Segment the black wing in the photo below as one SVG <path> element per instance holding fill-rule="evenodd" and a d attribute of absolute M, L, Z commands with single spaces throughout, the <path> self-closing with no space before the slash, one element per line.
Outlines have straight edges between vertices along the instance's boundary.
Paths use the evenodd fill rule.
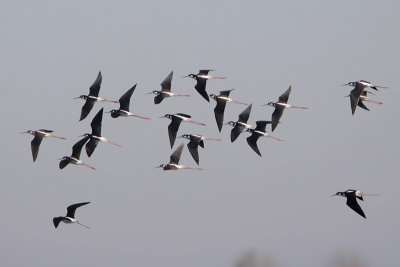
<path fill-rule="evenodd" d="M 38 131 L 49 133 L 52 133 L 53 131 L 53 130 L 39 129 Z"/>
<path fill-rule="evenodd" d="M 272 114 L 272 132 L 276 128 L 279 122 L 285 108 L 283 106 L 276 104 L 274 112 Z"/>
<path fill-rule="evenodd" d="M 363 211 L 357 202 L 355 196 L 350 196 L 346 198 L 348 199 L 347 200 L 346 204 L 353 210 L 363 217 L 366 218 L 366 217 Z"/>
<path fill-rule="evenodd" d="M 370 110 L 365 106 L 365 105 L 361 99 L 360 98 L 357 105 L 362 108 L 368 111 Z"/>
<path fill-rule="evenodd" d="M 239 118 L 238 121 L 240 122 L 247 123 L 252 108 L 252 104 L 250 105 L 243 111 L 239 114 Z"/>
<path fill-rule="evenodd" d="M 68 159 L 64 159 L 62 160 L 61 160 L 59 164 L 59 168 L 62 169 L 66 167 L 70 162 L 70 160 Z"/>
<path fill-rule="evenodd" d="M 170 159 L 170 163 L 180 164 L 179 163 L 179 162 L 183 149 L 184 145 L 182 144 L 171 154 Z"/>
<path fill-rule="evenodd" d="M 89 96 L 93 96 L 98 97 L 101 84 L 102 80 L 102 76 L 100 70 L 99 73 L 96 79 L 92 85 L 91 85 L 90 89 Z"/>
<path fill-rule="evenodd" d="M 201 74 L 203 75 L 207 75 L 210 71 L 214 71 L 212 70 L 199 70 L 199 71 L 198 75 L 202 75 Z"/>
<path fill-rule="evenodd" d="M 54 217 L 53 219 L 53 223 L 55 227 L 56 229 L 61 221 L 62 221 L 63 217 Z"/>
<path fill-rule="evenodd" d="M 206 100 L 209 102 L 209 97 L 207 92 L 206 91 L 206 82 L 207 80 L 203 78 L 198 78 L 198 77 L 196 78 L 197 82 L 195 86 L 195 88 L 200 95 Z"/>
<path fill-rule="evenodd" d="M 254 133 L 246 139 L 247 141 L 247 142 L 252 149 L 260 156 L 261 156 L 260 150 L 259 149 L 257 145 L 257 140 L 259 139 L 260 135 Z"/>
<path fill-rule="evenodd" d="M 74 145 L 72 148 L 72 153 L 71 157 L 73 157 L 77 159 L 81 158 L 80 157 L 81 151 L 84 144 L 88 141 L 89 137 L 87 135 L 86 137 L 82 139 L 75 144 Z"/>
<path fill-rule="evenodd" d="M 224 112 L 226 104 L 226 101 L 221 101 L 217 100 L 217 104 L 214 110 L 215 117 L 219 131 L 220 133 L 223 125 Z"/>
<path fill-rule="evenodd" d="M 90 203 L 91 202 L 82 202 L 84 203 L 79 203 L 71 205 L 67 207 L 67 213 L 66 217 L 74 218 L 76 209 L 79 208 L 79 207 Z"/>
<path fill-rule="evenodd" d="M 31 148 L 33 159 L 33 161 L 35 161 L 38 155 L 39 149 L 39 147 L 43 139 L 43 135 L 39 133 L 35 132 L 35 136 L 33 140 L 31 142 Z"/>
<path fill-rule="evenodd" d="M 182 119 L 177 117 L 173 116 L 171 120 L 171 122 L 168 127 L 168 131 L 170 142 L 171 148 L 172 148 L 176 139 L 177 132 L 179 128 L 180 124 L 182 121 Z"/>
<path fill-rule="evenodd" d="M 289 86 L 289 87 L 279 98 L 279 102 L 283 102 L 286 103 L 288 102 L 289 96 L 291 92 L 291 86 Z"/>
<path fill-rule="evenodd" d="M 165 97 L 165 95 L 161 93 L 157 95 L 154 97 L 154 103 L 157 104 L 161 103 L 162 101 Z"/>
<path fill-rule="evenodd" d="M 87 98 L 85 103 L 82 108 L 81 112 L 80 121 L 84 119 L 85 119 L 92 109 L 94 105 L 95 101 L 94 101 L 89 98 Z"/>
<path fill-rule="evenodd" d="M 231 131 L 231 142 L 234 142 L 243 131 L 245 127 L 246 126 L 244 126 L 240 124 L 236 123 L 236 124 L 232 130 Z"/>
<path fill-rule="evenodd" d="M 265 132 L 266 128 L 266 125 L 272 122 L 268 121 L 263 121 L 259 120 L 261 121 L 256 121 L 256 126 L 255 130 L 263 132 Z"/>
<path fill-rule="evenodd" d="M 229 89 L 231 90 L 220 91 L 220 95 L 218 96 L 229 97 L 230 92 L 234 90 L 235 89 Z"/>
<path fill-rule="evenodd" d="M 362 93 L 366 86 L 358 82 L 356 82 L 356 86 L 355 87 L 350 93 L 350 98 L 352 114 L 354 115 L 355 111 L 359 101 L 360 97 Z"/>
<path fill-rule="evenodd" d="M 133 93 L 135 89 L 137 84 L 136 84 L 131 88 L 126 92 L 126 93 L 121 96 L 119 100 L 120 104 L 120 110 L 130 111 L 129 110 L 130 104 L 130 100 Z"/>
<path fill-rule="evenodd" d="M 93 119 L 91 123 L 92 132 L 92 136 L 93 135 L 100 137 L 101 137 L 102 118 L 103 116 L 103 107 L 96 115 Z"/>
<path fill-rule="evenodd" d="M 94 138 L 90 138 L 89 142 L 87 143 L 85 147 L 86 147 L 86 150 L 88 157 L 92 157 L 91 156 L 93 153 L 99 142 L 99 140 Z"/>
<path fill-rule="evenodd" d="M 187 145 L 188 148 L 190 153 L 198 165 L 199 163 L 199 158 L 198 149 L 199 143 L 198 139 L 197 141 L 192 139 Z"/>
<path fill-rule="evenodd" d="M 173 75 L 173 71 L 171 71 L 171 73 L 162 81 L 161 85 L 162 91 L 165 91 L 170 92 L 171 88 L 171 83 Z"/>

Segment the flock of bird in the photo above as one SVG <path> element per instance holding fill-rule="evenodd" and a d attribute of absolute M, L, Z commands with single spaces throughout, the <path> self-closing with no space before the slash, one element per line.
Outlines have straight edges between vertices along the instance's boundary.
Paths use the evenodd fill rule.
<path fill-rule="evenodd" d="M 196 74 L 189 74 L 183 78 L 188 77 L 196 80 L 195 89 L 206 101 L 210 102 L 210 97 L 217 102 L 214 111 L 216 123 L 220 133 L 224 124 L 233 126 L 230 136 L 232 144 L 243 131 L 252 133 L 246 140 L 251 149 L 261 156 L 257 143 L 260 137 L 268 137 L 279 141 L 283 140 L 273 136 L 266 130 L 267 125 L 271 123 L 271 132 L 275 130 L 279 123 L 285 109 L 289 108 L 300 109 L 308 109 L 307 107 L 295 106 L 288 103 L 291 90 L 291 86 L 279 97 L 277 102 L 270 102 L 264 105 L 272 106 L 274 110 L 271 116 L 271 120 L 257 120 L 255 126 L 248 124 L 249 117 L 253 105 L 230 98 L 230 94 L 233 89 L 221 91 L 219 95 L 208 94 L 206 90 L 207 79 L 225 79 L 225 77 L 219 77 L 208 74 L 213 70 L 201 70 Z M 83 138 L 73 145 L 71 156 L 65 156 L 60 159 L 59 168 L 63 170 L 68 164 L 81 165 L 96 170 L 93 166 L 88 165 L 80 159 L 82 149 L 84 144 L 88 158 L 92 155 L 99 142 L 105 142 L 117 146 L 122 146 L 101 135 L 103 112 L 103 108 L 92 118 L 91 127 L 92 132 L 83 134 Z M 88 95 L 82 95 L 78 97 L 86 101 L 81 110 L 80 121 L 84 120 L 92 110 L 96 102 L 109 102 L 119 104 L 119 109 L 114 109 L 105 113 L 110 113 L 112 118 L 125 117 L 135 117 L 148 120 L 149 118 L 133 114 L 130 110 L 130 99 L 136 88 L 136 84 L 121 96 L 118 101 L 103 99 L 99 94 L 102 81 L 102 75 L 100 71 L 97 78 L 90 87 Z M 354 87 L 349 93 L 352 114 L 354 115 L 357 106 L 369 111 L 363 101 L 379 104 L 383 103 L 370 98 L 367 94 L 373 94 L 365 89 L 370 87 L 378 92 L 378 88 L 388 88 L 383 86 L 379 86 L 363 80 L 355 81 L 343 85 Z M 166 114 L 160 118 L 167 118 L 171 120 L 168 130 L 170 145 L 173 148 L 181 122 L 186 122 L 204 126 L 206 124 L 192 120 L 190 115 L 182 113 Z M 198 146 L 204 148 L 204 140 L 220 141 L 220 138 L 211 138 L 196 134 L 183 134 L 180 138 L 188 139 L 187 148 L 195 161 L 199 166 L 199 159 Z M 154 94 L 154 104 L 160 104 L 165 98 L 176 96 L 188 97 L 188 94 L 179 94 L 171 92 L 171 87 L 173 71 L 161 82 L 161 91 L 155 90 L 147 94 Z M 38 130 L 30 130 L 23 132 L 35 136 L 30 145 L 34 162 L 37 158 L 40 145 L 44 137 L 51 137 L 59 139 L 67 139 L 63 137 L 55 136 L 52 130 L 40 129 Z M 363 200 L 363 196 L 368 195 L 359 190 L 351 189 L 343 192 L 338 192 L 332 196 L 340 196 L 348 198 L 346 204 L 353 210 L 366 219 L 366 217 L 356 199 Z M 183 142 L 171 155 L 169 163 L 162 164 L 157 167 L 166 170 L 190 169 L 197 170 L 203 169 L 190 167 L 179 163 L 184 146 Z M 60 222 L 69 223 L 76 223 L 85 227 L 90 228 L 80 223 L 75 217 L 75 212 L 77 208 L 90 203 L 84 202 L 71 205 L 67 207 L 67 215 L 52 218 L 56 229 Z M 224 123 L 224 115 L 226 103 L 235 103 L 248 106 L 239 114 L 237 122 L 231 121 Z M 368 194 L 373 197 L 377 194 Z"/>

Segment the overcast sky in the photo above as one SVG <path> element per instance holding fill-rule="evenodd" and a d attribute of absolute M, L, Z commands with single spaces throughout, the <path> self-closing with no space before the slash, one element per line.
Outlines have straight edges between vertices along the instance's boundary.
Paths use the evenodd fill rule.
<path fill-rule="evenodd" d="M 0 48 L 1 130 L 0 243 L 0 258 L 4 266 L 159 266 L 232 267 L 243 254 L 253 251 L 271 258 L 280 266 L 328 266 L 333 255 L 356 255 L 365 266 L 397 266 L 398 260 L 400 214 L 398 206 L 400 193 L 399 168 L 399 98 L 400 42 L 398 13 L 400 5 L 397 1 L 85 1 L 3 1 L 0 11 Z M 291 85 L 293 89 L 288 103 L 311 108 L 307 110 L 286 110 L 274 134 L 285 142 L 264 138 L 257 142 L 263 157 L 259 157 L 247 144 L 245 132 L 232 145 L 229 125 L 218 131 L 213 112 L 215 101 L 206 102 L 194 89 L 195 80 L 180 77 L 205 68 L 215 69 L 215 76 L 226 76 L 227 80 L 212 80 L 207 83 L 208 94 L 234 88 L 231 98 L 254 104 L 249 123 L 269 119 L 274 108 L 260 105 L 276 100 Z M 100 143 L 90 159 L 83 150 L 81 159 L 98 170 L 71 165 L 62 170 L 58 168 L 58 158 L 71 155 L 71 147 L 83 133 L 90 132 L 90 121 L 102 106 L 106 112 L 119 106 L 112 103 L 96 103 L 88 118 L 78 122 L 83 101 L 72 99 L 87 92 L 100 70 L 104 76 L 100 96 L 116 100 L 134 84 L 138 84 L 131 101 L 131 112 L 153 119 L 124 118 L 112 119 L 108 114 L 104 114 L 102 134 L 123 147 Z M 178 134 L 196 133 L 215 138 L 223 138 L 221 142 L 205 141 L 205 149 L 199 149 L 201 171 L 183 170 L 165 172 L 154 167 L 168 162 L 171 152 L 167 132 L 168 120 L 157 118 L 167 113 L 185 112 L 208 126 L 182 123 Z M 384 105 L 368 104 L 369 112 L 358 108 L 352 117 L 348 95 L 350 88 L 339 85 L 361 79 L 391 88 L 379 90 L 374 97 Z M 364 219 L 346 206 L 344 198 L 328 196 L 348 189 L 359 189 L 369 193 L 380 193 L 380 197 L 367 197 L 360 204 L 368 219 Z M 51 129 L 68 140 L 46 139 L 42 142 L 37 161 L 33 164 L 30 148 L 32 136 L 18 134 L 26 129 Z M 160 82 L 173 70 L 172 90 L 192 97 L 166 99 L 159 105 L 154 105 L 152 96 L 145 93 L 160 89 Z M 92 203 L 77 210 L 76 217 L 94 230 L 62 223 L 56 230 L 52 223 L 53 216 L 65 216 L 67 205 L 85 201 Z M 225 121 L 234 120 L 246 106 L 230 103 L 226 106 Z M 197 166 L 185 147 L 180 163 L 193 167 Z M 174 149 L 181 143 L 184 139 L 177 139 Z"/>

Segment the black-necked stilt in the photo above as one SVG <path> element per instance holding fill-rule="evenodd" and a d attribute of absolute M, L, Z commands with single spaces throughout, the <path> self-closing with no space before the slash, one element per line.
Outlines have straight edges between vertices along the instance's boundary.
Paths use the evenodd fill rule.
<path fill-rule="evenodd" d="M 189 115 L 182 113 L 177 113 L 175 114 L 166 114 L 159 118 L 166 118 L 171 119 L 171 122 L 168 127 L 168 131 L 171 148 L 172 148 L 176 139 L 177 132 L 179 128 L 181 122 L 184 121 L 200 125 L 206 125 L 203 123 L 197 122 L 192 120 L 190 115 Z"/>
<path fill-rule="evenodd" d="M 366 217 L 363 211 L 357 202 L 357 198 L 363 201 L 363 196 L 378 196 L 378 194 L 366 194 L 359 190 L 350 189 L 343 192 L 338 192 L 331 196 L 339 196 L 346 197 L 347 199 L 346 204 L 353 210 L 363 217 L 366 218 Z"/>
<path fill-rule="evenodd" d="M 83 145 L 90 139 L 88 138 L 90 137 L 86 136 L 75 144 L 74 145 L 72 148 L 72 155 L 70 156 L 64 156 L 64 157 L 60 159 L 59 168 L 62 169 L 68 165 L 69 164 L 82 165 L 90 168 L 94 170 L 96 169 L 80 160 L 80 156 Z"/>
<path fill-rule="evenodd" d="M 76 223 L 89 229 L 91 229 L 91 228 L 87 226 L 80 223 L 75 217 L 75 213 L 76 209 L 82 206 L 91 203 L 89 202 L 81 202 L 83 203 L 79 203 L 71 205 L 67 207 L 67 215 L 65 216 L 54 217 L 53 220 L 54 227 L 57 228 L 60 222 L 63 222 L 67 224 Z"/>
<path fill-rule="evenodd" d="M 245 130 L 252 133 L 246 140 L 250 147 L 260 156 L 261 156 L 261 154 L 257 144 L 258 139 L 263 136 L 266 137 L 272 138 L 279 141 L 283 141 L 284 140 L 271 136 L 266 130 L 266 125 L 272 123 L 271 121 L 256 121 L 256 128 L 254 129 L 249 129 Z"/>
<path fill-rule="evenodd" d="M 111 142 L 108 138 L 101 136 L 102 121 L 103 113 L 103 107 L 96 115 L 91 122 L 92 134 L 86 133 L 82 136 L 86 136 L 89 137 L 89 143 L 88 141 L 85 147 L 86 147 L 86 151 L 88 156 L 90 157 L 94 151 L 97 145 L 100 141 L 109 143 L 113 145 L 120 146 L 121 148 L 121 145 Z"/>
<path fill-rule="evenodd" d="M 247 123 L 251 111 L 252 105 L 252 104 L 239 114 L 239 117 L 237 122 L 230 121 L 226 124 L 228 124 L 234 127 L 231 131 L 231 142 L 234 142 L 243 131 L 245 129 L 253 128 L 253 126 L 248 124 Z"/>
<path fill-rule="evenodd" d="M 102 98 L 98 96 L 99 94 L 100 89 L 102 80 L 102 76 L 100 71 L 96 79 L 92 85 L 91 84 L 90 90 L 88 95 L 82 95 L 76 98 L 80 98 L 85 100 L 86 101 L 83 107 L 82 108 L 81 114 L 80 121 L 86 118 L 87 116 L 90 112 L 93 107 L 95 102 L 105 102 L 103 101 L 109 102 L 118 103 L 118 101 L 113 101 Z"/>
<path fill-rule="evenodd" d="M 172 93 L 171 90 L 171 83 L 173 75 L 173 71 L 171 71 L 171 73 L 162 81 L 161 86 L 161 91 L 159 91 L 155 90 L 147 94 L 153 94 L 157 95 L 154 98 L 154 103 L 157 104 L 161 103 L 163 99 L 168 97 L 175 96 L 185 96 L 187 97 L 191 95 L 184 94 L 180 94 Z"/>
<path fill-rule="evenodd" d="M 214 99 L 217 103 L 216 107 L 214 109 L 214 113 L 219 131 L 220 133 L 222 128 L 223 122 L 224 114 L 226 103 L 232 102 L 247 105 L 249 104 L 242 102 L 234 100 L 230 98 L 229 97 L 230 92 L 235 89 L 231 89 L 231 90 L 220 91 L 220 95 L 210 94 L 209 96 Z"/>
<path fill-rule="evenodd" d="M 357 105 L 362 108 L 369 111 L 369 109 L 364 105 L 363 101 L 369 102 L 377 104 L 383 104 L 383 102 L 377 101 L 373 99 L 367 95 L 368 93 L 372 94 L 372 93 L 365 90 L 361 93 L 361 94 Z"/>
<path fill-rule="evenodd" d="M 34 138 L 31 142 L 31 148 L 33 159 L 33 161 L 36 161 L 37 155 L 38 157 L 39 147 L 44 137 L 51 137 L 65 140 L 67 138 L 55 136 L 53 135 L 53 131 L 51 130 L 39 129 L 41 130 L 29 130 L 25 132 L 21 132 L 23 133 L 21 134 L 26 133 L 30 134 L 34 136 Z"/>
<path fill-rule="evenodd" d="M 149 119 L 151 118 L 144 117 L 137 115 L 134 114 L 129 111 L 130 104 L 130 100 L 133 93 L 135 89 L 137 84 L 136 84 L 125 93 L 121 96 L 119 100 L 120 106 L 121 107 L 117 110 L 114 109 L 106 113 L 111 113 L 111 117 L 113 118 L 117 118 L 121 116 L 125 117 L 130 116 L 137 117 L 143 119 Z"/>
<path fill-rule="evenodd" d="M 183 142 L 171 155 L 170 158 L 170 162 L 167 164 L 162 164 L 155 168 L 163 168 L 163 170 L 173 170 L 184 169 L 203 170 L 200 168 L 193 168 L 183 165 L 179 164 L 179 162 L 184 146 Z"/>
<path fill-rule="evenodd" d="M 307 109 L 309 108 L 305 107 L 295 106 L 287 104 L 291 90 L 291 86 L 289 86 L 289 87 L 279 98 L 278 102 L 270 102 L 265 105 L 269 105 L 275 107 L 275 109 L 273 113 L 272 114 L 272 122 L 271 127 L 272 125 L 272 132 L 276 128 L 278 124 L 283 113 L 284 109 L 288 108 Z"/>
<path fill-rule="evenodd" d="M 210 71 L 214 71 L 212 70 L 200 70 L 198 74 L 189 74 L 186 76 L 183 77 L 189 77 L 195 79 L 197 82 L 195 86 L 195 88 L 200 95 L 206 100 L 209 102 L 209 97 L 206 91 L 206 81 L 209 79 L 225 79 L 225 77 L 218 77 L 210 75 L 209 74 Z"/>
<path fill-rule="evenodd" d="M 203 149 L 204 147 L 204 140 L 208 140 L 221 141 L 221 139 L 213 138 L 209 138 L 201 135 L 193 134 L 184 134 L 180 137 L 190 140 L 190 141 L 187 145 L 188 148 L 190 153 L 195 161 L 199 166 L 199 159 L 198 148 L 199 144 Z"/>
<path fill-rule="evenodd" d="M 360 81 L 352 82 L 347 82 L 349 83 L 342 85 L 345 86 L 351 86 L 355 87 L 357 82 L 360 83 L 366 87 L 369 87 L 378 91 L 378 88 L 388 88 L 388 87 L 376 85 L 367 81 L 363 80 L 358 80 Z"/>
<path fill-rule="evenodd" d="M 361 96 L 363 92 L 366 87 L 364 84 L 357 82 L 355 84 L 355 88 L 352 90 L 351 91 L 349 95 L 350 99 L 352 114 L 353 115 L 354 115 L 357 105 L 358 105 L 363 108 L 369 110 L 363 103 L 359 101 Z"/>

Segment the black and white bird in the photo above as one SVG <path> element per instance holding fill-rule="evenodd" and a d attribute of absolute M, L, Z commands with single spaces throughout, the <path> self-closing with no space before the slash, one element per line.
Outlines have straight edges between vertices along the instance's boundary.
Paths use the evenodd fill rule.
<path fill-rule="evenodd" d="M 120 97 L 119 102 L 120 104 L 120 108 L 117 110 L 114 109 L 106 113 L 111 113 L 111 117 L 113 118 L 117 118 L 121 116 L 123 117 L 134 116 L 132 117 L 137 117 L 143 119 L 149 120 L 151 118 L 144 117 L 137 115 L 136 115 L 129 111 L 130 105 L 130 100 L 133 93 L 135 89 L 137 84 L 136 84 L 125 93 Z"/>
<path fill-rule="evenodd" d="M 87 226 L 80 223 L 75 217 L 75 213 L 76 209 L 84 205 L 86 205 L 90 203 L 91 202 L 81 202 L 83 203 L 79 203 L 71 205 L 67 207 L 67 215 L 65 216 L 54 217 L 53 220 L 54 227 L 57 228 L 60 222 L 65 222 L 63 223 L 69 224 L 76 223 L 89 229 L 91 229 L 91 228 Z"/>
<path fill-rule="evenodd" d="M 279 98 L 278 102 L 270 102 L 265 105 L 269 105 L 275 107 L 275 109 L 273 113 L 272 114 L 272 122 L 271 127 L 272 125 L 272 131 L 274 131 L 278 124 L 282 116 L 283 112 L 286 108 L 309 109 L 306 107 L 295 106 L 293 105 L 287 104 L 291 90 L 291 86 L 289 86 L 289 87 Z"/>
<path fill-rule="evenodd" d="M 243 131 L 243 130 L 247 129 L 251 129 L 255 127 L 254 126 L 247 124 L 247 122 L 249 118 L 252 107 L 252 104 L 239 114 L 239 117 L 237 122 L 230 121 L 227 123 L 226 124 L 233 126 L 233 129 L 231 131 L 231 142 L 234 142 Z"/>
<path fill-rule="evenodd" d="M 172 93 L 171 90 L 171 84 L 173 75 L 173 71 L 171 71 L 171 73 L 162 81 L 161 86 L 161 91 L 155 90 L 147 94 L 153 94 L 157 95 L 154 98 L 154 103 L 157 104 L 161 103 L 163 100 L 165 98 L 173 96 L 183 96 L 188 97 L 191 95 L 184 94 L 180 94 Z"/>
<path fill-rule="evenodd" d="M 331 196 L 339 196 L 346 197 L 347 199 L 346 203 L 352 210 L 356 212 L 363 217 L 366 218 L 366 217 L 363 211 L 359 205 L 357 201 L 357 199 L 363 201 L 363 196 L 378 196 L 378 194 L 366 194 L 359 190 L 350 189 L 343 192 L 338 192 Z"/>
<path fill-rule="evenodd" d="M 70 156 L 64 156 L 64 157 L 60 159 L 59 168 L 61 169 L 65 168 L 68 164 L 82 165 L 90 168 L 94 170 L 95 170 L 95 168 L 89 165 L 88 165 L 81 160 L 80 161 L 80 156 L 83 145 L 90 139 L 88 138 L 90 137 L 86 136 L 75 144 L 74 145 L 72 148 L 72 155 Z"/>
<path fill-rule="evenodd" d="M 199 70 L 199 73 L 197 74 L 189 74 L 186 76 L 183 77 L 189 77 L 195 79 L 197 82 L 195 86 L 196 91 L 206 100 L 209 102 L 209 97 L 206 91 L 206 81 L 210 79 L 225 79 L 225 77 L 217 77 L 209 74 L 210 71 L 214 71 L 212 70 Z"/>
<path fill-rule="evenodd" d="M 229 97 L 230 92 L 235 89 L 231 89 L 231 90 L 220 91 L 219 95 L 212 94 L 208 95 L 218 103 L 214 109 L 214 111 L 215 117 L 219 131 L 220 133 L 222 128 L 223 122 L 224 114 L 226 103 L 232 102 L 235 103 L 247 105 L 249 104 L 242 102 L 233 99 Z"/>
<path fill-rule="evenodd" d="M 355 88 L 351 90 L 350 95 L 349 93 L 351 107 L 352 115 L 354 115 L 357 105 L 367 110 L 369 110 L 361 101 L 361 105 L 360 102 L 360 98 L 363 93 L 363 92 L 366 87 L 364 84 L 357 82 L 355 84 Z"/>
<path fill-rule="evenodd" d="M 179 164 L 180 159 L 184 146 L 183 142 L 171 155 L 170 158 L 170 162 L 167 164 L 162 164 L 155 168 L 163 168 L 163 170 L 173 170 L 184 169 L 203 170 L 200 168 L 192 168 L 185 165 L 183 165 Z"/>
<path fill-rule="evenodd" d="M 103 107 L 96 115 L 93 119 L 91 123 L 92 134 L 86 133 L 83 136 L 89 137 L 89 141 L 86 144 L 86 151 L 89 158 L 93 153 L 99 142 L 106 142 L 113 145 L 122 147 L 121 146 L 121 145 L 111 142 L 108 138 L 101 136 L 102 121 L 103 113 Z"/>
<path fill-rule="evenodd" d="M 102 76 L 100 71 L 96 79 L 89 89 L 90 90 L 88 95 L 82 95 L 76 98 L 76 99 L 80 98 L 85 100 L 85 103 L 81 111 L 80 121 L 86 118 L 88 114 L 89 114 L 93 107 L 95 102 L 109 102 L 118 103 L 118 101 L 113 101 L 102 98 L 98 96 L 99 94 L 100 89 L 102 80 Z"/>
<path fill-rule="evenodd" d="M 30 134 L 34 136 L 34 138 L 31 142 L 31 148 L 33 159 L 33 161 L 36 161 L 38 155 L 39 149 L 39 147 L 44 137 L 51 137 L 59 139 L 63 139 L 65 140 L 66 138 L 53 135 L 53 131 L 51 130 L 40 129 L 38 130 L 28 130 L 25 132 L 21 132 L 21 134 L 25 134 L 26 133 Z"/>
<path fill-rule="evenodd" d="M 266 130 L 266 125 L 272 123 L 271 121 L 256 121 L 256 128 L 254 129 L 249 128 L 246 131 L 253 133 L 246 139 L 250 147 L 260 156 L 261 156 L 260 150 L 259 149 L 257 145 L 257 142 L 260 137 L 268 137 L 282 142 L 284 140 L 271 136 Z"/>
<path fill-rule="evenodd" d="M 159 118 L 166 118 L 171 119 L 171 122 L 168 127 L 168 131 L 170 143 L 171 148 L 172 148 L 175 142 L 177 133 L 180 125 L 182 121 L 188 122 L 200 125 L 206 125 L 203 123 L 197 122 L 192 120 L 190 115 L 182 113 L 177 113 L 175 114 L 166 114 Z"/>
<path fill-rule="evenodd" d="M 363 80 L 358 80 L 360 81 L 352 82 L 347 82 L 349 83 L 342 85 L 345 86 L 351 86 L 355 87 L 357 82 L 360 83 L 366 87 L 369 87 L 378 91 L 378 88 L 388 88 L 388 87 L 376 85 L 367 81 Z"/>
<path fill-rule="evenodd" d="M 204 140 L 208 140 L 221 141 L 221 139 L 213 138 L 209 138 L 201 135 L 195 134 L 184 134 L 180 137 L 190 140 L 190 141 L 187 145 L 188 148 L 190 153 L 195 161 L 199 166 L 199 161 L 198 146 L 202 146 L 200 147 L 204 148 Z"/>

